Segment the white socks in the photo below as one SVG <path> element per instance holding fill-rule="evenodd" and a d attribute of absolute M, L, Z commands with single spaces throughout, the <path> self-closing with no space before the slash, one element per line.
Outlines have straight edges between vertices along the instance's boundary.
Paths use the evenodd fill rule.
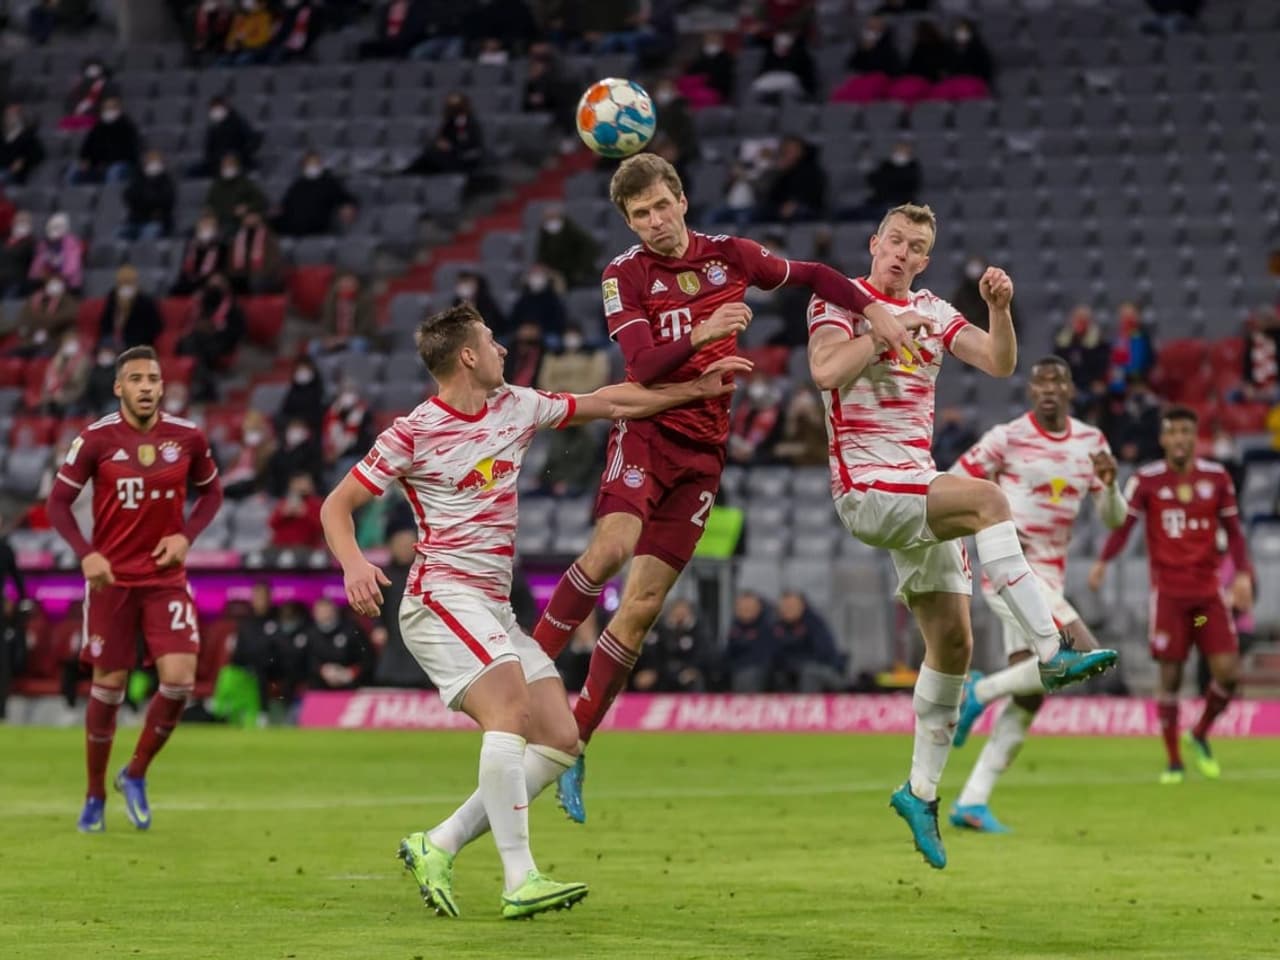
<path fill-rule="evenodd" d="M 1004 696 L 1019 696 L 1042 695 L 1045 691 L 1040 677 L 1038 660 L 1034 658 L 1026 658 L 1004 669 L 981 678 L 974 685 L 974 694 L 979 703 L 986 705 Z"/>
<path fill-rule="evenodd" d="M 951 747 L 962 697 L 964 675 L 950 675 L 941 673 L 927 666 L 922 666 L 914 689 L 913 704 L 916 716 L 915 735 L 910 781 L 911 792 L 922 801 L 934 801 L 937 797 L 937 790 Z"/>
<path fill-rule="evenodd" d="M 481 790 L 477 790 L 447 819 L 428 832 L 429 841 L 454 856 L 466 845 L 490 830 L 490 824 Z M 544 745 L 531 744 L 524 749 L 522 765 L 527 801 L 531 801 L 575 762 L 575 756 Z M 500 736 L 519 738 L 511 734 L 496 734 Z M 523 882 L 523 872 L 516 883 Z"/>
<path fill-rule="evenodd" d="M 997 780 L 1013 761 L 1025 739 L 1035 715 L 1011 700 L 993 725 L 992 732 L 980 755 L 976 764 L 957 801 L 958 806 L 986 805 Z M 1034 664 L 1033 659 L 1024 662 Z"/>
<path fill-rule="evenodd" d="M 978 555 L 984 571 L 1024 632 L 1041 662 L 1048 662 L 1060 650 L 1059 631 L 1054 623 L 1051 610 L 1042 593 L 1039 582 L 1026 563 L 1013 521 L 1003 521 L 978 532 L 975 537 Z"/>
<path fill-rule="evenodd" d="M 510 733 L 490 731 L 483 734 L 479 766 L 479 794 L 503 864 L 505 879 L 504 889 L 509 892 L 522 884 L 529 871 L 536 869 L 529 845 L 528 820 L 529 797 L 523 766 L 526 744 L 524 737 Z"/>

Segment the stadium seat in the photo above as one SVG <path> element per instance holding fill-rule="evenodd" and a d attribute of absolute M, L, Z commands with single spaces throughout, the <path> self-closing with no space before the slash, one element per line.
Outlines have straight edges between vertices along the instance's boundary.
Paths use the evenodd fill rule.
<path fill-rule="evenodd" d="M 334 268 L 328 265 L 302 264 L 295 268 L 289 276 L 288 285 L 289 300 L 294 310 L 307 319 L 314 320 L 319 318 L 328 290 L 333 280 Z"/>
<path fill-rule="evenodd" d="M 240 302 L 246 318 L 246 335 L 252 342 L 268 348 L 274 347 L 284 326 L 285 318 L 285 297 L 280 295 L 244 297 Z"/>
<path fill-rule="evenodd" d="M 27 361 L 19 357 L 0 357 L 0 387 L 24 387 L 26 383 L 26 375 Z"/>
<path fill-rule="evenodd" d="M 53 442 L 59 421 L 56 417 L 33 415 L 26 415 L 15 418 L 9 435 L 9 446 L 15 450 L 33 449 L 49 445 Z"/>

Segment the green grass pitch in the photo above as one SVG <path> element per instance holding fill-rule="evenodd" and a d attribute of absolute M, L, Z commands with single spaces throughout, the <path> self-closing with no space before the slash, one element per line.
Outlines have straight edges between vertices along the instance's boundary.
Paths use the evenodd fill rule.
<path fill-rule="evenodd" d="M 465 958 L 947 958 L 1259 958 L 1280 956 L 1280 741 L 1220 741 L 1224 780 L 1164 788 L 1155 783 L 1163 755 L 1156 740 L 1032 739 L 993 805 L 1017 833 L 1002 838 L 968 835 L 943 827 L 951 865 L 941 873 L 924 866 L 886 800 L 907 769 L 910 741 L 903 737 L 600 735 L 590 754 L 587 826 L 566 823 L 547 794 L 535 806 L 531 832 L 539 865 L 554 877 L 588 881 L 592 895 L 575 910 L 516 924 L 498 919 L 499 869 L 491 839 L 484 838 L 458 858 L 456 878 L 463 918 L 453 922 L 428 913 L 394 853 L 400 836 L 440 820 L 475 783 L 476 735 L 181 728 L 151 773 L 154 828 L 142 835 L 128 826 L 119 798 L 108 799 L 108 833 L 82 837 L 73 829 L 82 790 L 82 733 L 0 727 L 0 957 L 16 960 L 86 956 L 128 958 L 461 960 Z M 943 806 L 953 800 L 981 741 L 954 753 L 944 784 Z M 121 729 L 111 771 L 124 761 L 137 732 Z"/>

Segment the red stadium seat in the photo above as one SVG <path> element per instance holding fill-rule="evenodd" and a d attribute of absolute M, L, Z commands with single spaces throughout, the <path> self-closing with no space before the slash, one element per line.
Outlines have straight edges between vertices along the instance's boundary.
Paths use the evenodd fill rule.
<path fill-rule="evenodd" d="M 205 422 L 205 432 L 208 439 L 215 444 L 231 442 L 239 442 L 244 411 L 221 406 L 217 409 L 210 409 L 206 411 Z"/>
<path fill-rule="evenodd" d="M 1245 402 L 1224 405 L 1219 412 L 1219 421 L 1223 429 L 1232 434 L 1253 433 L 1266 433 L 1266 422 L 1270 407 L 1267 403 Z"/>
<path fill-rule="evenodd" d="M 1158 352 L 1156 366 L 1153 376 L 1153 382 L 1157 381 L 1163 384 L 1169 384 L 1185 378 L 1204 365 L 1208 354 L 1207 344 L 1203 340 L 1192 338 L 1173 339 L 1160 346 Z"/>
<path fill-rule="evenodd" d="M 188 386 L 192 379 L 196 358 L 188 356 L 165 356 L 163 370 L 164 381 L 172 383 L 181 383 Z"/>
<path fill-rule="evenodd" d="M 168 358 L 176 355 L 177 345 L 183 334 L 180 328 L 164 326 L 154 342 L 154 346 L 158 354 L 163 358 Z"/>
<path fill-rule="evenodd" d="M 96 418 L 88 417 L 76 417 L 74 418 L 66 418 L 60 421 L 56 431 L 54 440 L 56 444 L 65 441 L 70 442 Z"/>
<path fill-rule="evenodd" d="M 1210 348 L 1209 355 L 1209 361 L 1216 368 L 1231 367 L 1238 373 L 1242 371 L 1245 348 L 1244 338 L 1240 337 L 1229 337 L 1214 342 Z"/>
<path fill-rule="evenodd" d="M 266 347 L 274 347 L 284 326 L 285 316 L 285 297 L 281 295 L 243 298 L 240 302 L 246 318 L 246 332 L 250 341 Z"/>
<path fill-rule="evenodd" d="M 84 335 L 96 341 L 99 335 L 101 327 L 101 318 L 105 303 L 105 298 L 98 297 L 84 300 L 79 306 L 76 324 L 78 330 Z"/>
<path fill-rule="evenodd" d="M 15 417 L 10 434 L 10 446 L 14 448 L 31 448 L 52 445 L 59 421 L 53 417 L 28 415 Z"/>
<path fill-rule="evenodd" d="M 27 362 L 24 358 L 16 357 L 0 357 L 0 387 L 26 387 L 26 372 Z"/>
<path fill-rule="evenodd" d="M 317 320 L 320 316 L 324 302 L 335 273 L 335 268 L 328 265 L 303 265 L 296 268 L 291 274 L 288 281 L 288 292 L 290 303 L 295 311 L 309 320 Z"/>

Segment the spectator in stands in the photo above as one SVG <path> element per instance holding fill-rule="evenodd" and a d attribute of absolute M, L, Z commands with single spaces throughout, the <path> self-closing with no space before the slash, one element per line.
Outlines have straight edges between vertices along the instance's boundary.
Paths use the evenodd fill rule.
<path fill-rule="evenodd" d="M 945 69 L 948 79 L 938 86 L 936 93 L 946 99 L 958 99 L 979 98 L 990 96 L 995 71 L 993 58 L 980 33 L 975 21 L 965 16 L 957 20 L 953 26 L 949 55 Z"/>
<path fill-rule="evenodd" d="M 751 85 L 752 92 L 758 97 L 772 102 L 785 98 L 811 100 L 815 97 L 817 83 L 816 68 L 804 38 L 787 31 L 780 31 L 772 35 L 760 72 Z"/>
<path fill-rule="evenodd" d="M 567 216 L 563 205 L 553 204 L 544 209 L 535 255 L 536 261 L 548 266 L 562 277 L 566 286 L 570 288 L 592 284 L 598 281 L 597 261 L 600 251 L 600 245 L 592 235 Z"/>
<path fill-rule="evenodd" d="M 1145 0 L 1153 15 L 1142 23 L 1143 32 L 1160 35 L 1169 35 L 1186 32 L 1197 29 L 1199 13 L 1204 4 L 1204 0 Z"/>
<path fill-rule="evenodd" d="M 271 41 L 274 35 L 274 19 L 271 13 L 260 0 L 239 0 L 240 9 L 233 17 L 224 44 L 224 54 L 219 60 L 219 64 L 224 66 L 251 65 L 263 63 L 269 55 Z"/>
<path fill-rule="evenodd" d="M 598 478 L 600 445 L 592 431 L 588 427 L 572 426 L 556 433 L 552 452 L 541 475 L 539 493 L 551 496 L 578 496 L 587 492 Z M 609 372 L 609 360 L 604 351 L 586 346 L 581 329 L 571 321 L 565 328 L 559 352 L 545 355 L 536 385 L 539 389 L 550 392 L 589 393 L 607 383 Z"/>
<path fill-rule="evenodd" d="M 94 362 L 89 371 L 85 388 L 81 398 L 80 407 L 81 412 L 92 417 L 98 416 L 110 409 L 119 409 L 119 400 L 114 395 L 115 371 L 115 359 L 117 352 L 110 345 L 99 345 L 94 358 Z"/>
<path fill-rule="evenodd" d="M 178 353 L 196 357 L 194 398 L 202 402 L 216 400 L 218 393 L 218 372 L 224 368 L 236 351 L 246 329 L 246 319 L 224 274 L 214 274 L 207 279 L 192 304 L 192 319 L 189 331 L 178 343 Z"/>
<path fill-rule="evenodd" d="M 697 160 L 700 154 L 698 135 L 688 101 L 680 92 L 674 79 L 662 78 L 653 91 L 654 101 L 657 107 L 657 122 L 656 135 L 670 140 L 674 146 L 676 157 L 669 161 L 680 170 L 687 169 L 689 164 Z"/>
<path fill-rule="evenodd" d="M 275 221 L 277 230 L 285 236 L 308 236 L 332 233 L 336 229 L 349 227 L 356 219 L 358 212 L 356 200 L 339 177 L 328 170 L 321 156 L 313 151 L 305 154 L 299 175 L 288 187 L 282 199 L 280 211 Z"/>
<path fill-rule="evenodd" d="M 718 659 L 714 642 L 692 603 L 684 598 L 671 602 L 651 633 L 647 636 L 632 674 L 631 689 L 648 692 L 706 692 L 717 669 Z"/>
<path fill-rule="evenodd" d="M 725 644 L 724 660 L 730 670 L 730 687 L 734 693 L 758 693 L 769 689 L 778 642 L 773 626 L 773 615 L 760 595 L 751 591 L 742 591 L 734 600 L 733 614 Z"/>
<path fill-rule="evenodd" d="M 305 58 L 317 32 L 317 17 L 315 9 L 309 0 L 285 0 L 266 54 L 266 61 L 275 64 Z"/>
<path fill-rule="evenodd" d="M 260 188 L 244 171 L 238 155 L 229 153 L 223 157 L 220 169 L 220 177 L 211 182 L 204 205 L 216 216 L 221 231 L 228 234 L 235 229 L 246 214 L 251 211 L 262 213 L 267 209 L 268 203 Z"/>
<path fill-rule="evenodd" d="M 401 633 L 398 611 L 416 555 L 416 534 L 413 530 L 403 529 L 391 534 L 388 541 L 389 562 L 382 568 L 391 585 L 383 587 L 383 601 L 380 614 L 371 633 L 371 639 L 374 645 L 381 648 L 373 676 L 373 683 L 390 686 L 419 687 L 427 685 L 425 674 L 405 645 Z"/>
<path fill-rule="evenodd" d="M 96 122 L 101 105 L 108 96 L 118 96 L 118 88 L 100 58 L 93 57 L 84 61 L 80 76 L 65 101 L 65 115 L 59 123 L 59 128 L 65 130 L 82 130 L 93 126 Z"/>
<path fill-rule="evenodd" d="M 677 81 L 677 87 L 693 109 L 733 103 L 736 72 L 736 62 L 732 54 L 724 48 L 724 35 L 716 31 L 704 34 L 698 55 L 687 66 L 684 73 Z"/>
<path fill-rule="evenodd" d="M 118 351 L 141 345 L 153 346 L 163 329 L 163 320 L 157 303 L 149 294 L 140 290 L 138 271 L 131 265 L 125 264 L 117 269 L 115 286 L 104 300 L 99 323 L 99 343 L 108 345 Z"/>
<path fill-rule="evenodd" d="M 889 90 L 894 78 L 901 74 L 903 66 L 892 28 L 881 16 L 873 15 L 864 21 L 858 35 L 857 43 L 846 63 L 850 75 L 832 91 L 831 100 L 835 102 L 868 103 L 885 99 L 889 94 Z"/>
<path fill-rule="evenodd" d="M 1098 396 L 1105 392 L 1108 377 L 1109 349 L 1103 338 L 1103 331 L 1094 318 L 1092 310 L 1086 305 L 1080 304 L 1075 307 L 1068 322 L 1055 336 L 1055 353 L 1066 361 L 1071 369 L 1073 380 L 1078 389 L 1084 393 L 1083 402 L 1090 396 Z"/>
<path fill-rule="evenodd" d="M 251 590 L 248 614 L 238 618 L 236 626 L 236 639 L 231 656 L 231 664 L 252 674 L 258 682 L 260 709 L 265 713 L 270 702 L 271 681 L 284 679 L 279 674 L 278 644 L 289 639 L 280 636 L 279 612 L 273 602 L 269 583 L 263 581 L 254 584 Z"/>
<path fill-rule="evenodd" d="M 709 222 L 713 224 L 730 224 L 741 230 L 753 223 L 762 205 L 757 202 L 757 191 L 758 179 L 747 164 L 739 162 L 731 166 L 727 177 L 724 197 L 721 205 L 710 211 L 708 215 Z"/>
<path fill-rule="evenodd" d="M 290 476 L 285 494 L 277 503 L 268 521 L 272 532 L 272 545 L 281 548 L 319 549 L 323 546 L 324 540 L 323 528 L 320 521 L 321 498 L 317 495 L 314 481 L 309 473 L 300 472 Z"/>
<path fill-rule="evenodd" d="M 201 288 L 210 277 L 224 272 L 227 264 L 227 251 L 219 235 L 217 219 L 211 211 L 205 210 L 197 222 L 185 248 L 179 274 L 170 292 L 175 296 L 189 296 Z"/>
<path fill-rule="evenodd" d="M 858 207 L 840 211 L 838 215 L 843 219 L 870 221 L 879 221 L 890 208 L 906 203 L 919 201 L 923 179 L 921 165 L 915 156 L 913 144 L 904 138 L 895 145 L 890 155 L 867 174 L 866 181 L 871 193 L 867 200 Z"/>
<path fill-rule="evenodd" d="M 214 96 L 210 102 L 201 161 L 188 170 L 188 176 L 206 178 L 216 177 L 220 171 L 224 158 L 229 154 L 234 154 L 242 165 L 250 169 L 254 166 L 255 157 L 263 138 L 223 96 Z"/>
<path fill-rule="evenodd" d="M 320 599 L 312 606 L 313 625 L 307 632 L 308 685 L 310 689 L 353 689 L 359 686 L 362 679 L 373 677 L 375 664 L 374 653 L 363 630 L 353 622 L 330 599 Z"/>
<path fill-rule="evenodd" d="M 541 366 L 547 352 L 543 331 L 536 324 L 526 322 L 516 328 L 514 339 L 505 358 L 505 378 L 508 383 L 518 386 L 533 387 L 538 383 Z"/>
<path fill-rule="evenodd" d="M 484 156 L 482 133 L 477 119 L 465 94 L 455 90 L 450 93 L 445 102 L 444 116 L 433 141 L 425 147 L 403 172 L 408 175 L 430 175 L 448 173 L 472 174 L 479 168 Z"/>
<path fill-rule="evenodd" d="M 189 389 L 186 382 L 181 380 L 166 381 L 161 407 L 164 412 L 176 417 L 188 418 L 190 401 Z"/>
<path fill-rule="evenodd" d="M 317 365 L 309 356 L 301 356 L 295 363 L 290 385 L 282 401 L 277 420 L 284 421 L 301 420 L 306 423 L 310 436 L 319 436 L 325 409 L 326 388 Z"/>
<path fill-rule="evenodd" d="M 223 471 L 223 489 L 226 497 L 238 500 L 259 492 L 264 486 L 268 463 L 276 448 L 273 430 L 270 422 L 262 412 L 254 409 L 247 409 L 241 423 L 240 441 L 236 456 Z"/>
<path fill-rule="evenodd" d="M 222 0 L 202 0 L 192 8 L 191 19 L 188 29 L 188 43 L 197 63 L 204 64 L 223 53 L 227 36 L 231 26 L 233 12 L 229 5 Z"/>
<path fill-rule="evenodd" d="M 602 465 L 600 454 L 601 446 L 596 436 L 589 428 L 581 426 L 569 426 L 558 432 L 552 441 L 552 446 L 539 479 L 538 494 L 551 497 L 577 497 L 589 493 L 598 481 Z"/>
<path fill-rule="evenodd" d="M 33 234 L 32 217 L 29 211 L 15 212 L 12 223 L 0 252 L 0 300 L 20 296 L 26 287 L 32 263 L 36 253 L 36 241 Z"/>
<path fill-rule="evenodd" d="M 539 328 L 545 336 L 558 338 L 564 330 L 566 318 L 566 307 L 549 268 L 539 263 L 534 263 L 526 273 L 519 295 L 512 307 L 505 330 L 494 328 L 491 321 L 490 327 L 501 340 L 509 330 L 530 323 Z"/>
<path fill-rule="evenodd" d="M 904 69 L 904 76 L 894 83 L 892 93 L 895 99 L 901 99 L 905 103 L 911 103 L 928 96 L 933 85 L 941 80 L 952 58 L 952 51 L 939 27 L 931 20 L 924 19 L 916 22 L 913 44 Z"/>
<path fill-rule="evenodd" d="M 70 230 L 70 220 L 66 212 L 55 212 L 47 221 L 44 238 L 38 241 L 29 273 L 29 280 L 34 284 L 40 284 L 54 277 L 60 278 L 69 292 L 78 296 L 83 287 L 84 243 Z"/>
<path fill-rule="evenodd" d="M 29 176 L 43 161 L 45 154 L 43 144 L 35 128 L 28 123 L 22 105 L 11 103 L 5 107 L 3 122 L 3 137 L 0 141 L 0 185 L 22 185 L 27 183 Z"/>
<path fill-rule="evenodd" d="M 547 113 L 551 115 L 556 127 L 568 135 L 574 135 L 575 110 L 578 93 L 573 82 L 565 76 L 564 68 L 558 53 L 552 45 L 546 42 L 537 42 L 530 47 L 525 85 L 522 96 L 522 111 L 529 113 Z"/>
<path fill-rule="evenodd" d="M 27 32 L 32 43 L 36 46 L 46 46 L 50 40 L 57 24 L 57 16 L 58 0 L 39 0 L 27 10 Z"/>
<path fill-rule="evenodd" d="M 116 96 L 110 96 L 103 101 L 99 118 L 82 143 L 77 164 L 69 173 L 69 181 L 73 184 L 98 183 L 125 183 L 132 177 L 139 164 L 141 152 L 141 137 L 132 119 L 124 113 L 122 101 Z"/>
<path fill-rule="evenodd" d="M 1155 362 L 1155 353 L 1150 330 L 1142 321 L 1136 305 L 1126 302 L 1119 307 L 1117 319 L 1117 334 L 1112 344 L 1110 354 L 1111 372 L 1110 385 L 1113 392 L 1123 392 L 1125 386 L 1135 380 L 1147 380 Z"/>
<path fill-rule="evenodd" d="M 79 299 L 68 287 L 60 276 L 51 275 L 25 301 L 18 315 L 16 329 L 8 331 L 17 335 L 17 343 L 10 351 L 10 355 L 28 357 L 51 356 L 56 349 L 64 332 L 74 327 L 78 315 Z"/>
<path fill-rule="evenodd" d="M 40 412 L 47 415 L 62 417 L 75 408 L 84 392 L 89 373 L 90 361 L 76 331 L 73 326 L 63 332 L 50 361 L 45 370 L 41 388 Z"/>
<path fill-rule="evenodd" d="M 125 191 L 125 202 L 128 209 L 128 220 L 119 233 L 122 238 L 130 241 L 141 239 L 153 240 L 169 235 L 173 228 L 173 213 L 176 197 L 176 190 L 173 178 L 166 169 L 163 155 L 155 148 L 146 153 L 141 171 L 134 176 Z"/>
<path fill-rule="evenodd" d="M 378 16 L 377 32 L 373 38 L 360 42 L 357 55 L 362 59 L 393 58 L 404 58 L 423 38 L 427 1 L 423 0 L 391 0 L 382 9 Z"/>
<path fill-rule="evenodd" d="M 775 662 L 784 689 L 796 689 L 803 693 L 834 692 L 842 690 L 846 685 L 844 673 L 847 657 L 837 649 L 830 628 L 824 620 L 809 604 L 806 597 L 800 591 L 788 590 L 780 596 L 773 628 L 777 652 Z"/>
<path fill-rule="evenodd" d="M 604 351 L 586 344 L 581 327 L 571 320 L 565 326 L 559 351 L 544 358 L 537 388 L 548 392 L 589 393 L 607 384 L 609 375 L 609 357 Z"/>
<path fill-rule="evenodd" d="M 827 437 L 825 413 L 821 402 L 814 391 L 806 386 L 795 390 L 789 399 L 772 453 L 773 460 L 797 467 L 822 466 L 828 464 L 829 444 Z"/>
<path fill-rule="evenodd" d="M 571 0 L 566 5 L 570 10 L 569 18 L 581 33 L 577 46 L 579 52 L 597 54 L 624 53 L 639 54 L 648 40 L 645 6 L 640 0 L 617 0 L 611 3 L 598 3 L 591 0 Z"/>
<path fill-rule="evenodd" d="M 1129 384 L 1126 393 L 1111 393 L 1107 399 L 1100 425 L 1118 460 L 1128 464 L 1143 463 L 1160 458 L 1163 454 L 1158 442 L 1161 411 L 1161 402 L 1144 380 L 1136 380 Z"/>
<path fill-rule="evenodd" d="M 462 34 L 460 9 L 448 0 L 419 0 L 421 23 L 420 38 L 409 53 L 413 59 L 433 61 L 444 59 L 456 59 L 464 55 L 464 41 Z"/>
<path fill-rule="evenodd" d="M 322 427 L 324 463 L 328 466 L 338 466 L 338 475 L 344 475 L 372 445 L 374 440 L 372 414 L 356 383 L 348 378 L 343 381 L 332 403 L 325 412 Z"/>
<path fill-rule="evenodd" d="M 331 353 L 347 350 L 366 351 L 377 332 L 376 309 L 372 295 L 358 275 L 350 271 L 342 271 L 336 274 L 324 301 L 321 311 L 321 337 L 312 342 L 313 352 Z"/>
<path fill-rule="evenodd" d="M 979 281 L 986 268 L 985 260 L 977 255 L 970 255 L 966 261 L 956 285 L 948 300 L 969 322 L 986 330 L 989 322 L 988 311 L 979 288 Z"/>
<path fill-rule="evenodd" d="M 756 212 L 760 219 L 794 222 L 808 221 L 820 217 L 825 207 L 826 175 L 818 159 L 816 148 L 801 138 L 790 136 L 783 139 L 763 209 Z"/>
<path fill-rule="evenodd" d="M 730 434 L 728 442 L 728 456 L 731 461 L 742 464 L 760 463 L 766 460 L 781 413 L 782 391 L 778 381 L 761 371 L 752 372 L 743 398 L 733 407 L 730 419 Z"/>
<path fill-rule="evenodd" d="M 945 407 L 940 411 L 938 428 L 933 439 L 932 455 L 939 470 L 948 470 L 978 439 L 978 434 L 970 418 L 964 409 L 957 407 Z"/>
<path fill-rule="evenodd" d="M 492 329 L 506 329 L 507 323 L 505 314 L 499 306 L 491 291 L 487 278 L 483 275 L 470 270 L 465 270 L 458 273 L 455 283 L 453 306 L 465 302 L 472 304 L 486 321 L 487 325 Z"/>
<path fill-rule="evenodd" d="M 926 12 L 931 4 L 931 0 L 884 0 L 876 11 L 877 15 L 889 16 L 902 14 L 921 13 Z"/>
<path fill-rule="evenodd" d="M 1280 402 L 1280 313 L 1273 309 L 1263 309 L 1250 313 L 1245 322 L 1242 380 L 1244 397 L 1251 401 L 1271 403 Z"/>
<path fill-rule="evenodd" d="M 230 244 L 228 271 L 233 289 L 240 295 L 259 295 L 280 293 L 284 288 L 285 266 L 278 239 L 264 221 L 261 213 L 251 210 L 242 218 L 241 223 Z"/>

